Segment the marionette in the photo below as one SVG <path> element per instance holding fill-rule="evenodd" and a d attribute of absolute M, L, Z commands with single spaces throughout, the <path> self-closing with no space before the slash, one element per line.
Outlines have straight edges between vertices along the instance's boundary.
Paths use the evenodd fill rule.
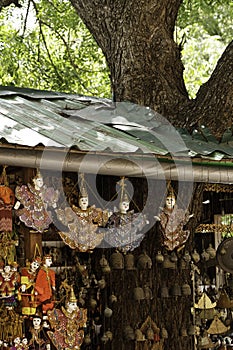
<path fill-rule="evenodd" d="M 118 210 L 115 210 L 113 214 L 109 218 L 107 225 L 106 224 L 107 229 L 105 234 L 104 241 L 109 245 L 117 248 L 125 252 L 134 250 L 135 248 L 139 246 L 144 237 L 145 233 L 142 230 L 149 222 L 144 214 L 140 213 L 135 213 L 133 209 L 129 211 L 130 201 L 127 193 L 126 192 L 125 178 L 123 177 L 119 183 L 121 187 L 120 200 Z"/>
<path fill-rule="evenodd" d="M 0 232 L 11 232 L 12 230 L 12 210 L 15 200 L 15 196 L 13 191 L 8 185 L 7 177 L 6 172 L 6 166 L 4 166 L 3 169 L 0 179 Z"/>
<path fill-rule="evenodd" d="M 12 265 L 8 264 L 3 267 L 0 272 L 0 292 L 1 298 L 7 298 L 11 297 L 15 295 L 17 285 L 18 285 L 20 280 L 20 276 L 17 270 L 16 263 L 12 263 Z"/>
<path fill-rule="evenodd" d="M 56 203 L 58 199 L 58 191 L 53 190 L 52 188 L 48 188 L 44 183 L 43 178 L 38 170 L 36 176 L 32 179 L 33 185 L 29 183 L 27 185 L 17 186 L 15 190 L 15 195 L 18 200 L 15 206 L 16 214 L 23 223 L 27 226 L 39 232 L 42 232 L 49 227 L 52 222 L 52 215 L 48 208 L 51 206 L 56 207 Z M 20 208 L 20 204 L 22 204 L 24 208 Z"/>
<path fill-rule="evenodd" d="M 14 338 L 13 342 L 13 346 L 9 348 L 11 349 L 9 350 L 22 350 L 21 338 L 18 336 Z"/>
<path fill-rule="evenodd" d="M 18 299 L 21 300 L 22 314 L 25 315 L 32 315 L 36 313 L 36 309 L 37 305 L 35 293 L 35 281 L 42 261 L 40 256 L 35 256 L 32 260 L 29 266 L 26 266 L 21 269 L 20 273 L 21 279 L 20 281 L 21 285 L 19 291 Z"/>
<path fill-rule="evenodd" d="M 56 290 L 55 281 L 55 273 L 50 267 L 52 264 L 52 257 L 49 255 L 45 255 L 43 258 L 43 264 L 39 270 L 36 278 L 35 285 L 36 302 L 42 305 L 42 310 L 44 315 L 46 314 L 48 310 L 52 309 L 54 306 L 54 295 Z"/>
<path fill-rule="evenodd" d="M 43 326 L 42 322 L 42 318 L 39 314 L 35 314 L 31 317 L 33 317 L 32 321 L 32 325 L 29 330 L 28 349 L 31 350 L 50 350 L 51 346 L 50 347 L 50 342 L 46 331 Z"/>
<path fill-rule="evenodd" d="M 74 293 L 72 286 L 70 292 L 68 296 L 66 301 L 66 305 L 61 307 L 61 309 L 55 309 L 48 311 L 48 320 L 51 326 L 51 330 L 47 332 L 48 335 L 56 349 L 61 350 L 65 349 L 70 350 L 74 349 L 79 350 L 83 342 L 84 336 L 84 332 L 83 328 L 87 327 L 86 326 L 87 318 L 87 309 L 81 308 L 78 307 L 77 300 Z"/>
<path fill-rule="evenodd" d="M 66 232 L 59 232 L 60 235 L 64 242 L 69 245 L 73 249 L 77 249 L 82 252 L 91 251 L 100 244 L 103 238 L 103 233 L 99 233 L 98 227 L 103 227 L 106 225 L 109 215 L 108 210 L 101 210 L 100 208 L 96 208 L 95 205 L 89 206 L 89 200 L 83 174 L 81 174 L 81 180 L 79 198 L 78 202 L 79 206 L 72 205 L 72 207 L 66 207 L 64 210 L 59 208 L 60 209 L 56 210 L 58 220 L 64 224 L 67 228 Z"/>
<path fill-rule="evenodd" d="M 188 211 L 180 208 L 176 205 L 176 199 L 173 188 L 169 186 L 166 198 L 165 205 L 158 217 L 156 217 L 160 222 L 162 230 L 163 236 L 163 245 L 168 251 L 172 251 L 177 248 L 183 248 L 185 243 L 189 237 L 190 231 L 184 230 L 184 226 L 194 214 L 190 215 Z"/>

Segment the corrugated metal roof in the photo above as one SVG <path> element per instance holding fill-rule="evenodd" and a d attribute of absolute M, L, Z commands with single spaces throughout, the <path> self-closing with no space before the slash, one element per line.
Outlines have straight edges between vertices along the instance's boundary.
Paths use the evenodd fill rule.
<path fill-rule="evenodd" d="M 76 146 L 80 151 L 93 151 L 98 152 L 108 150 L 125 153 L 137 152 L 142 153 L 152 153 L 158 155 L 170 155 L 194 157 L 201 157 L 207 159 L 219 160 L 233 157 L 233 138 L 231 132 L 227 131 L 223 138 L 223 142 L 219 143 L 204 125 L 201 130 L 195 132 L 191 135 L 184 130 L 176 129 L 167 122 L 164 118 L 147 107 L 142 107 L 128 102 L 114 103 L 108 100 L 70 94 L 10 87 L 0 87 L 0 138 L 10 143 L 34 147 L 41 143 L 45 146 L 68 147 Z"/>

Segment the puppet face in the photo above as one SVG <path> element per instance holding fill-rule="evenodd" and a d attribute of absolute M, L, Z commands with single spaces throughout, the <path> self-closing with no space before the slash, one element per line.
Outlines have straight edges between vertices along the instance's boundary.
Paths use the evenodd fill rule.
<path fill-rule="evenodd" d="M 40 266 L 40 264 L 36 261 L 32 261 L 31 266 L 32 271 L 36 271 Z"/>
<path fill-rule="evenodd" d="M 41 323 L 41 318 L 39 317 L 34 317 L 33 320 L 33 326 L 35 329 L 40 327 Z"/>
<path fill-rule="evenodd" d="M 75 309 L 76 311 L 78 307 L 76 302 L 68 302 L 67 305 L 67 309 L 71 312 L 75 311 Z"/>
<path fill-rule="evenodd" d="M 81 197 L 79 200 L 79 205 L 82 210 L 86 210 L 88 206 L 88 197 Z"/>
<path fill-rule="evenodd" d="M 119 208 L 120 212 L 122 213 L 126 213 L 129 209 L 129 202 L 127 201 L 122 201 L 121 203 L 120 201 Z"/>
<path fill-rule="evenodd" d="M 166 206 L 168 209 L 172 209 L 174 206 L 176 202 L 176 200 L 174 196 L 167 196 L 166 201 Z"/>
<path fill-rule="evenodd" d="M 35 188 L 40 189 L 43 185 L 44 181 L 43 183 L 43 178 L 39 177 L 38 177 L 34 179 L 33 180 L 35 187 Z"/>
<path fill-rule="evenodd" d="M 21 340 L 20 337 L 16 337 L 14 340 L 14 344 L 18 344 L 16 345 L 20 344 Z"/>

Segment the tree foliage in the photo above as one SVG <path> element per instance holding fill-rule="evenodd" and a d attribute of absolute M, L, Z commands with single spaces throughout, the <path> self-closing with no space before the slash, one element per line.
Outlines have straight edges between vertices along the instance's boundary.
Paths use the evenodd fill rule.
<path fill-rule="evenodd" d="M 0 26 L 1 56 L 2 57 L 1 66 L 0 83 L 3 85 L 12 85 L 67 92 L 74 92 L 89 95 L 110 96 L 108 72 L 104 57 L 91 35 L 68 1 L 47 1 L 43 0 L 39 2 L 29 1 L 25 3 L 24 11 L 17 16 L 15 8 L 5 9 L 1 14 Z M 5 23 L 7 16 L 8 17 L 7 26 Z"/>
<path fill-rule="evenodd" d="M 91 35 L 68 1 L 56 0 L 47 1 L 43 0 L 39 1 L 29 0 L 22 2 L 24 8 L 19 10 L 14 6 L 3 8 L 0 14 L 0 39 L 1 43 L 0 50 L 1 54 L 0 83 L 6 85 L 26 86 L 34 88 L 45 89 L 68 92 L 75 92 L 83 94 L 110 97 L 110 86 L 109 73 L 104 56 Z M 175 39 L 182 49 L 182 59 L 185 68 L 184 73 L 185 84 L 191 98 L 194 98 L 201 84 L 207 81 L 226 45 L 233 36 L 231 21 L 233 14 L 233 3 L 228 4 L 222 0 L 215 1 L 195 0 L 185 0 L 180 8 L 177 22 Z"/>

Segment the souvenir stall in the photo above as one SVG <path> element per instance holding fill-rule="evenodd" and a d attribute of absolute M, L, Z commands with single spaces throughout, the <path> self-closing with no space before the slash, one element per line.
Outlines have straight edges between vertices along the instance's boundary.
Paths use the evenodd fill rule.
<path fill-rule="evenodd" d="M 168 182 L 163 206 L 154 218 L 158 235 L 152 239 L 160 240 L 156 251 L 149 251 L 144 243 L 145 234 L 151 218 L 140 210 L 139 204 L 135 202 L 127 187 L 127 179 L 123 177 L 114 178 L 116 191 L 109 194 L 107 205 L 103 208 L 98 203 L 87 180 L 88 176 L 82 173 L 77 176 L 65 173 L 62 183 L 63 188 L 58 188 L 55 177 L 43 175 L 37 168 L 28 172 L 24 169 L 9 173 L 7 167 L 3 165 L 1 174 L 0 261 L 1 265 L 0 276 L 0 337 L 2 349 L 110 349 L 115 337 L 121 337 L 124 344 L 129 345 L 136 350 L 166 349 L 166 341 L 172 336 L 168 329 L 167 314 L 159 318 L 155 315 L 163 315 L 165 305 L 182 302 L 190 311 L 185 322 L 177 317 L 177 326 L 180 337 L 187 338 L 187 342 L 192 343 L 194 349 L 206 349 L 223 346 L 232 346 L 232 316 L 231 311 L 233 304 L 232 274 L 233 268 L 232 253 L 231 222 L 226 225 L 219 223 L 211 224 L 215 214 L 220 215 L 211 208 L 203 207 L 203 223 L 211 212 L 208 224 L 204 223 L 197 227 L 195 245 L 190 248 L 188 244 L 190 233 L 188 225 L 195 215 L 184 210 L 178 201 L 174 183 Z M 206 187 L 206 204 L 213 202 L 213 192 Z M 119 334 L 115 327 L 117 320 L 124 322 L 123 332 Z M 158 272 L 162 275 L 162 280 L 152 279 Z M 177 270 L 182 271 L 182 279 L 177 279 Z M 114 200 L 118 196 L 118 206 Z"/>

